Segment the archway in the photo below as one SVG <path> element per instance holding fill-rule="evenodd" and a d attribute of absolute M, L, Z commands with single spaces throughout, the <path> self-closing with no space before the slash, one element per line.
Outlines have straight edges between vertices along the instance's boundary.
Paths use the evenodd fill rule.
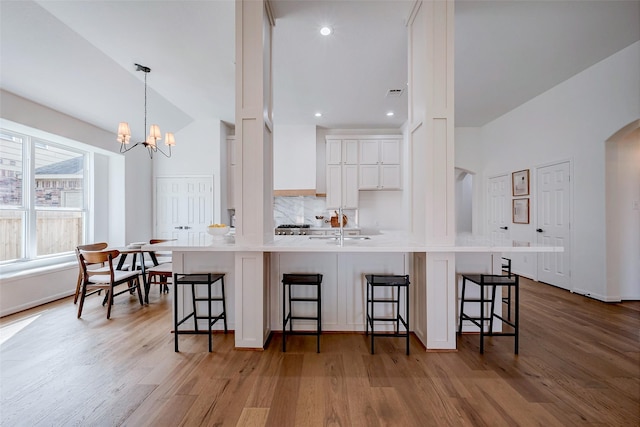
<path fill-rule="evenodd" d="M 640 234 L 640 120 L 635 120 L 612 135 L 605 143 L 605 190 L 606 212 L 606 264 L 607 272 L 606 277 L 607 295 L 618 296 L 623 300 L 640 299 Z"/>
<path fill-rule="evenodd" d="M 473 233 L 474 217 L 474 173 L 464 169 L 455 167 L 455 188 L 456 234 Z"/>

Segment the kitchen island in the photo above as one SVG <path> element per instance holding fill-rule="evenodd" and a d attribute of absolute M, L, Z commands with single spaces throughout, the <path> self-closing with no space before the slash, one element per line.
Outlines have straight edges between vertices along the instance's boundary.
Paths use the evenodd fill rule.
<path fill-rule="evenodd" d="M 204 244 L 171 241 L 147 247 L 173 251 L 173 272 L 221 272 L 226 274 L 228 316 L 230 328 L 236 330 L 236 347 L 262 348 L 271 332 L 281 330 L 281 279 L 283 273 L 323 273 L 322 295 L 323 303 L 323 330 L 356 332 L 365 330 L 365 282 L 364 273 L 410 274 L 411 284 L 412 330 L 428 349 L 455 349 L 455 341 L 457 302 L 457 280 L 454 274 L 448 274 L 450 263 L 455 264 L 455 272 L 499 273 L 501 269 L 501 256 L 503 252 L 560 252 L 562 248 L 507 241 L 496 241 L 474 236 L 460 236 L 454 245 L 426 245 L 401 232 L 391 232 L 378 235 L 344 239 L 319 236 L 275 236 L 273 241 L 258 245 L 237 244 L 231 236 L 221 240 L 208 239 Z M 255 259 L 261 256 L 265 264 L 264 277 L 246 277 L 244 264 Z M 437 266 L 443 263 L 444 269 L 433 268 L 427 271 L 427 258 Z"/>

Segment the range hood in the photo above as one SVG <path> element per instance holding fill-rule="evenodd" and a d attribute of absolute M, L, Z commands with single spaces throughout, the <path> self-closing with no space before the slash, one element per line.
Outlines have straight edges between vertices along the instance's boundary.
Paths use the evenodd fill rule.
<path fill-rule="evenodd" d="M 274 125 L 273 156 L 274 196 L 316 196 L 316 125 Z"/>

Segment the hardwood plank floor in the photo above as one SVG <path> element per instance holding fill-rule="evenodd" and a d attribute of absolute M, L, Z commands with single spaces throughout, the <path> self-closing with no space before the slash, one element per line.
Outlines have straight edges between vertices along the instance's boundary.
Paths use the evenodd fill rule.
<path fill-rule="evenodd" d="M 521 285 L 521 335 L 520 356 L 513 356 L 513 338 L 497 337 L 486 339 L 484 356 L 479 354 L 479 335 L 470 334 L 459 337 L 457 352 L 428 352 L 412 337 L 410 357 L 404 354 L 404 339 L 376 338 L 376 355 L 369 355 L 369 341 L 363 334 L 323 334 L 320 355 L 315 352 L 315 337 L 292 337 L 287 340 L 287 353 L 281 353 L 281 335 L 275 334 L 264 352 L 234 350 L 234 335 L 214 334 L 214 353 L 208 354 L 206 335 L 180 336 L 181 353 L 174 353 L 171 329 L 171 295 L 152 293 L 150 305 L 141 308 L 134 298 L 121 297 L 115 301 L 111 320 L 107 320 L 99 296 L 89 298 L 80 321 L 70 298 L 0 319 L 0 426 L 124 425 L 129 426 L 304 426 L 327 425 L 347 426 L 506 425 L 583 425 L 640 426 L 640 303 L 606 304 L 522 278 Z"/>

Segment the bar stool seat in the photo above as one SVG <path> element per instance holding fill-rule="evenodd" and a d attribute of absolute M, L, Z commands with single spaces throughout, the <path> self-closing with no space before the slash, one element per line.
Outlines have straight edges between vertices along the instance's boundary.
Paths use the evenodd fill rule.
<path fill-rule="evenodd" d="M 296 274 L 283 274 L 282 282 L 283 286 L 283 325 L 282 329 L 283 335 L 283 344 L 282 351 L 286 353 L 286 335 L 316 335 L 317 352 L 320 353 L 320 336 L 322 331 L 321 320 L 322 307 L 321 304 L 321 286 L 323 274 Z M 292 311 L 292 304 L 297 302 L 312 303 L 316 303 L 316 316 L 308 316 L 294 315 Z M 316 320 L 316 331 L 293 331 L 293 320 Z M 295 296 L 291 288 L 299 286 L 316 287 L 316 296 Z M 287 333 L 287 324 L 289 324 L 289 330 Z"/>
<path fill-rule="evenodd" d="M 371 329 L 371 354 L 374 354 L 374 337 L 406 337 L 406 353 L 408 356 L 410 351 L 409 300 L 409 275 L 398 275 L 366 274 L 365 277 L 367 282 L 366 309 L 366 327 L 365 334 L 369 336 L 369 326 Z M 376 303 L 392 304 L 393 315 L 390 317 L 382 317 L 374 315 L 374 308 Z M 375 322 L 392 322 L 394 325 L 394 332 L 374 332 L 374 326 Z M 375 297 L 375 290 L 378 288 L 386 288 L 391 290 L 391 297 Z M 405 313 L 403 318 L 400 309 L 400 295 L 403 288 L 405 293 Z M 400 325 L 401 323 L 406 331 L 400 332 Z"/>
<path fill-rule="evenodd" d="M 484 353 L 484 336 L 513 336 L 515 341 L 514 346 L 514 353 L 518 355 L 519 325 L 519 276 L 511 273 L 510 275 L 474 274 L 462 274 L 463 281 L 462 286 L 460 311 L 458 333 L 462 335 L 462 328 L 464 320 L 470 321 L 480 329 L 480 353 Z M 509 292 L 508 302 L 502 298 L 502 292 L 499 299 L 507 304 L 507 317 L 497 314 L 495 308 L 496 295 L 498 287 L 507 287 L 509 290 L 514 289 L 514 300 L 512 305 L 511 298 L 511 292 Z M 479 286 L 480 290 L 480 298 L 470 298 L 466 296 L 466 285 L 468 281 Z M 493 332 L 493 325 L 494 319 L 497 319 L 512 328 L 513 332 Z M 479 316 L 474 315 L 470 315 L 465 312 L 465 304 L 471 302 L 480 304 L 480 312 Z M 511 321 L 511 310 L 513 304 L 514 310 L 514 319 Z M 485 310 L 487 303 L 490 307 L 488 314 Z M 488 322 L 488 331 L 485 330 Z M 486 295 L 489 291 L 490 295 Z"/>
<path fill-rule="evenodd" d="M 205 273 L 185 274 L 175 273 L 173 277 L 174 297 L 174 336 L 175 352 L 179 352 L 178 345 L 178 335 L 183 334 L 191 334 L 208 333 L 209 339 L 208 351 L 212 353 L 212 327 L 218 320 L 223 320 L 225 334 L 228 332 L 226 311 L 224 277 L 226 275 L 222 273 Z M 192 304 L 193 311 L 189 314 L 185 314 L 182 319 L 178 319 L 178 287 L 186 285 L 191 286 Z M 179 331 L 179 326 L 193 317 L 194 321 L 195 331 Z M 207 315 L 199 314 L 197 310 L 197 302 L 207 302 Z M 222 306 L 222 311 L 218 314 L 214 316 L 212 313 L 212 303 L 221 302 Z M 207 293 L 206 297 L 196 295 L 196 286 L 199 285 L 207 287 Z M 207 319 L 207 332 L 198 330 L 198 319 Z M 214 285 L 219 282 L 221 291 L 221 296 L 214 296 L 212 292 Z"/>

